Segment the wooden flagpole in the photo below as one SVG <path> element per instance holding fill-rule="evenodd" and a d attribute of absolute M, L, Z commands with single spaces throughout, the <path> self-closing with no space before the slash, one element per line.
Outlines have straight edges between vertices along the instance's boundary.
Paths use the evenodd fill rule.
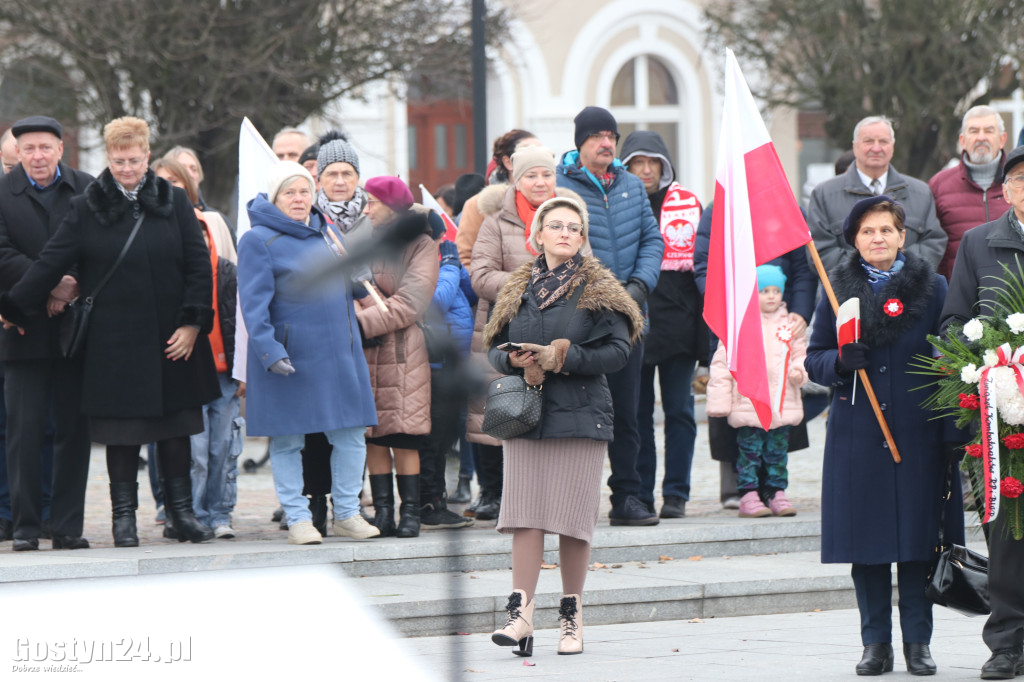
<path fill-rule="evenodd" d="M 860 378 L 873 409 L 875 415 L 895 462 L 900 463 L 901 459 L 897 447 L 878 402 L 865 369 L 858 369 L 857 374 Z M 812 239 L 807 245 L 826 294 L 833 310 L 834 314 L 838 314 L 839 305 L 826 272 L 821 261 L 820 256 Z"/>

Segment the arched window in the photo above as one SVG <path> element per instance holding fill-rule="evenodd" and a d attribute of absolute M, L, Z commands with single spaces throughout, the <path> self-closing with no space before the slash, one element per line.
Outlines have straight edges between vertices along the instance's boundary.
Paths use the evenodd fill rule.
<path fill-rule="evenodd" d="M 621 67 L 612 84 L 610 100 L 610 109 L 617 121 L 621 138 L 636 130 L 650 130 L 660 134 L 673 157 L 678 176 L 682 151 L 679 146 L 679 123 L 682 117 L 677 81 L 663 61 L 651 55 L 640 55 L 629 60 Z"/>

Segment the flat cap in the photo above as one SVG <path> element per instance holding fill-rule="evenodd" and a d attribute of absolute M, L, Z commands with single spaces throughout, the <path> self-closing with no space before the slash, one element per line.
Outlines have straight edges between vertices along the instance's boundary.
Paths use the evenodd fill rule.
<path fill-rule="evenodd" d="M 21 119 L 14 124 L 11 129 L 12 135 L 16 138 L 24 134 L 32 132 L 46 132 L 51 133 L 62 140 L 62 126 L 56 119 L 45 116 L 37 115 Z"/>
<path fill-rule="evenodd" d="M 1017 147 L 1009 152 L 1006 157 L 1002 172 L 1002 176 L 1000 180 L 1000 185 L 1004 182 L 1014 167 L 1024 163 L 1024 145 Z"/>

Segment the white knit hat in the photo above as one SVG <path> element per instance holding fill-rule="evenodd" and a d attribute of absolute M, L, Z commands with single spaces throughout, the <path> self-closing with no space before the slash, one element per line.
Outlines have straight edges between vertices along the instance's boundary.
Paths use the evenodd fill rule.
<path fill-rule="evenodd" d="M 276 203 L 277 195 L 288 182 L 296 177 L 301 177 L 307 180 L 309 184 L 311 192 L 315 192 L 315 183 L 311 174 L 301 165 L 293 161 L 279 161 L 270 172 L 267 179 L 267 195 L 271 204 Z"/>

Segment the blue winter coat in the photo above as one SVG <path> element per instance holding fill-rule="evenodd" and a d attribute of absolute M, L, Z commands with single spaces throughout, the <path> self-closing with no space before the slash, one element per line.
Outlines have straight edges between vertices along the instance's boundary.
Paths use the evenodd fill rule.
<path fill-rule="evenodd" d="M 610 169 L 617 175 L 606 192 L 588 170 L 580 165 L 578 151 L 569 151 L 564 157 L 556 172 L 556 185 L 573 190 L 583 198 L 589 212 L 588 240 L 594 256 L 610 269 L 620 282 L 625 283 L 632 277 L 642 281 L 650 292 L 655 288 L 660 272 L 664 244 L 658 223 L 654 216 L 643 184 L 638 177 L 629 173 L 617 158 Z"/>
<path fill-rule="evenodd" d="M 247 205 L 252 228 L 238 242 L 238 287 L 241 309 L 249 336 L 247 366 L 247 432 L 253 436 L 269 436 L 314 433 L 342 428 L 371 426 L 377 424 L 376 410 L 350 288 L 337 286 L 309 291 L 299 286 L 300 279 L 316 264 L 335 258 L 323 232 L 327 227 L 321 214 L 314 206 L 309 225 L 288 218 L 267 200 L 266 194 L 260 194 Z M 287 356 L 297 371 L 286 377 L 269 371 L 270 365 Z"/>
<path fill-rule="evenodd" d="M 444 328 L 434 330 L 451 338 L 460 357 L 465 358 L 469 356 L 474 325 L 473 307 L 478 298 L 472 289 L 468 272 L 459 262 L 453 264 L 444 264 L 440 266 L 438 279 L 431 305 L 431 311 L 424 323 L 432 329 L 443 320 Z M 431 363 L 432 368 L 439 369 L 442 363 Z M 467 293 L 472 296 L 472 301 L 467 298 Z"/>
<path fill-rule="evenodd" d="M 827 425 L 822 487 L 822 563 L 884 564 L 907 561 L 927 561 L 934 557 L 947 466 L 943 446 L 953 426 L 944 420 L 934 420 L 935 413 L 920 407 L 930 391 L 917 389 L 932 382 L 934 378 L 917 374 L 909 365 L 915 355 L 931 356 L 933 349 L 925 336 L 938 332 L 941 312 L 947 288 L 946 281 L 927 262 L 910 256 L 904 268 L 875 295 L 870 289 L 856 253 L 838 268 L 831 279 L 839 304 L 856 295 L 861 301 L 862 342 L 870 348 L 867 373 L 903 462 L 895 464 L 861 382 L 857 382 L 855 405 L 851 403 L 854 375 L 836 371 L 837 351 L 836 318 L 826 297 L 817 307 L 805 365 L 812 381 L 835 387 Z M 946 509 L 946 541 L 963 543 L 963 508 L 958 476 L 953 476 L 953 491 Z M 884 313 L 881 306 L 891 299 L 899 299 L 904 311 L 894 318 Z"/>

